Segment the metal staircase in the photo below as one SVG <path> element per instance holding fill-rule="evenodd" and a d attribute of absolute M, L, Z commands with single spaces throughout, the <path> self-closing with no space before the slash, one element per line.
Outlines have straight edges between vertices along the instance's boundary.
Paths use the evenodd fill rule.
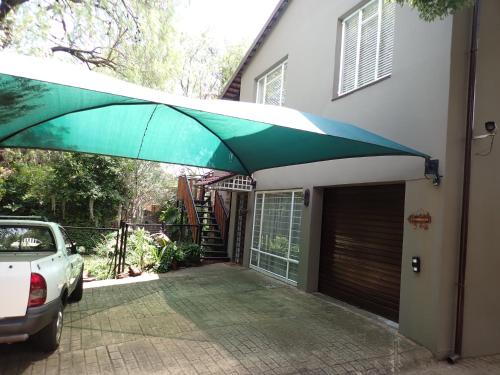
<path fill-rule="evenodd" d="M 206 192 L 202 201 L 195 201 L 196 212 L 201 226 L 201 242 L 200 244 L 203 250 L 203 259 L 210 260 L 227 261 L 229 260 L 226 247 L 225 241 L 222 235 L 220 226 L 217 222 L 216 214 L 212 205 L 209 192 Z"/>

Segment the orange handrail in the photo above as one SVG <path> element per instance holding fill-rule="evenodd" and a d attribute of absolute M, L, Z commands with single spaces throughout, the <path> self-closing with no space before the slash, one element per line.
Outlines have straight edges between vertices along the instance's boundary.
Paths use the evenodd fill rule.
<path fill-rule="evenodd" d="M 182 201 L 186 210 L 187 215 L 189 224 L 193 226 L 192 229 L 192 236 L 195 243 L 200 243 L 200 233 L 201 224 L 199 218 L 197 214 L 195 203 L 191 192 L 190 183 L 186 176 L 180 176 L 178 179 L 177 199 Z"/>

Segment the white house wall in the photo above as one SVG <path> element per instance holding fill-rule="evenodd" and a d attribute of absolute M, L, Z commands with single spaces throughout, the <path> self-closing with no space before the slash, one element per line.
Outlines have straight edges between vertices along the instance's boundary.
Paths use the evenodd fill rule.
<path fill-rule="evenodd" d="M 449 112 L 450 64 L 452 49 L 452 18 L 432 23 L 421 21 L 416 12 L 406 8 L 396 7 L 395 40 L 392 77 L 334 100 L 334 87 L 339 19 L 360 2 L 353 0 L 332 1 L 328 0 L 292 0 L 287 10 L 245 71 L 242 78 L 241 101 L 255 101 L 256 79 L 276 63 L 288 57 L 286 106 L 351 123 L 431 155 L 440 160 L 440 171 L 446 182 L 447 130 Z M 309 188 L 313 194 L 310 207 L 304 208 L 302 232 L 302 253 L 299 272 L 299 287 L 312 292 L 317 288 L 317 279 L 321 226 L 322 186 L 406 181 L 405 216 L 420 210 L 428 211 L 433 216 L 429 231 L 416 230 L 406 222 L 404 232 L 400 319 L 400 331 L 431 349 L 437 356 L 443 356 L 451 350 L 452 340 L 453 318 L 448 312 L 453 310 L 454 265 L 444 264 L 452 255 L 445 252 L 457 251 L 451 247 L 442 253 L 446 187 L 437 188 L 423 178 L 424 164 L 422 159 L 410 157 L 378 157 L 315 163 L 256 172 L 254 177 L 257 182 L 257 190 Z M 412 255 L 420 255 L 423 263 L 421 274 L 416 275 L 411 272 L 410 261 Z M 249 219 L 253 211 L 253 193 L 249 200 Z M 246 237 L 245 255 L 249 254 L 250 236 Z M 252 220 L 247 220 L 247 233 L 251 233 Z M 451 230 L 457 236 L 455 220 Z M 439 274 L 442 268 L 450 269 L 443 275 Z"/>

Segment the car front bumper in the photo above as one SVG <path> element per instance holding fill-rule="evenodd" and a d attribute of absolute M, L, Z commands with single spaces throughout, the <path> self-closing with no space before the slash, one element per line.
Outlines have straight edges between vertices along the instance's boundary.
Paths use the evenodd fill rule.
<path fill-rule="evenodd" d="M 12 343 L 26 340 L 31 335 L 35 334 L 48 325 L 51 321 L 57 317 L 60 304 L 59 300 L 55 300 L 38 307 L 28 308 L 25 316 L 0 319 L 0 343 Z"/>

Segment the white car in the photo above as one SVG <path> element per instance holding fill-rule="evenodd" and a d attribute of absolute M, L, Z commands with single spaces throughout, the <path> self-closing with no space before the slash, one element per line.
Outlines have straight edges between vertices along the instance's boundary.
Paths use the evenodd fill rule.
<path fill-rule="evenodd" d="M 81 300 L 83 292 L 83 258 L 77 253 L 75 244 L 71 241 L 64 229 L 56 223 L 19 217 L 0 217 L 0 344 L 24 341 L 31 337 L 42 351 L 54 351 L 59 345 L 62 331 L 64 306 L 69 302 Z"/>

